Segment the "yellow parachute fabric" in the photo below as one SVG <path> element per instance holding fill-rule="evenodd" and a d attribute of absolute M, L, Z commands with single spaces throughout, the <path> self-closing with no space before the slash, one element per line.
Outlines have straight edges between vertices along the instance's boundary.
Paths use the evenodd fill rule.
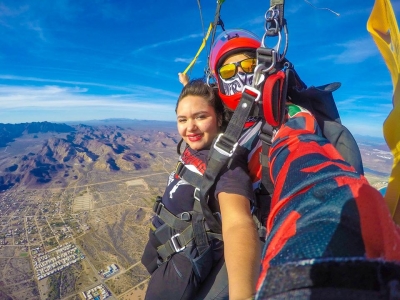
<path fill-rule="evenodd" d="M 395 222 L 400 225 L 400 132 L 400 42 L 400 37 L 399 30 L 393 9 L 389 0 L 376 0 L 370 16 L 367 23 L 367 29 L 372 36 L 386 63 L 391 75 L 393 86 L 393 109 L 389 114 L 383 125 L 383 131 L 385 139 L 392 153 L 394 158 L 391 176 L 390 176 L 385 199 Z"/>

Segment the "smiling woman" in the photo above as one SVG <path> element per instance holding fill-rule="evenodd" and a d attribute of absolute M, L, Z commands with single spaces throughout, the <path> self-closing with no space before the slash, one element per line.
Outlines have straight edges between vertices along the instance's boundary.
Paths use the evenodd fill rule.
<path fill-rule="evenodd" d="M 145 299 L 193 299 L 196 293 L 210 275 L 213 269 L 218 270 L 225 259 L 231 287 L 241 282 L 241 291 L 229 295 L 229 299 L 246 299 L 254 293 L 260 255 L 260 245 L 257 232 L 250 211 L 254 197 L 251 181 L 247 173 L 247 162 L 238 156 L 221 172 L 221 176 L 212 189 L 208 203 L 211 210 L 222 224 L 222 237 L 218 233 L 206 231 L 205 223 L 199 201 L 195 201 L 196 189 L 202 181 L 202 175 L 205 171 L 208 154 L 213 141 L 224 126 L 224 109 L 216 91 L 201 81 L 192 81 L 184 87 L 178 99 L 176 109 L 178 130 L 182 138 L 178 146 L 178 154 L 183 141 L 187 144 L 180 157 L 176 170 L 170 174 L 164 195 L 156 200 L 154 211 L 157 214 L 152 223 L 153 227 L 149 234 L 149 240 L 141 261 L 152 274 Z M 218 292 L 209 299 L 228 299 L 228 276 L 224 277 L 218 287 Z"/>

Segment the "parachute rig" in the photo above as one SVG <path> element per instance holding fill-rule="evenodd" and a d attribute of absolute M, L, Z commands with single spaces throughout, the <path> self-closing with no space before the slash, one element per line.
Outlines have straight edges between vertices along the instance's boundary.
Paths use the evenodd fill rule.
<path fill-rule="evenodd" d="M 261 45 L 257 50 L 257 61 L 252 86 L 244 86 L 241 99 L 224 134 L 220 135 L 214 146 L 215 152 L 223 155 L 217 159 L 218 163 L 211 168 L 207 168 L 203 183 L 198 191 L 202 209 L 211 229 L 220 233 L 220 226 L 213 216 L 207 204 L 208 192 L 221 168 L 227 164 L 235 149 L 240 135 L 246 121 L 247 117 L 257 115 L 265 120 L 260 133 L 260 139 L 264 142 L 260 160 L 263 167 L 262 184 L 266 194 L 272 193 L 273 186 L 269 179 L 268 158 L 268 152 L 274 130 L 280 126 L 284 120 L 286 99 L 291 98 L 293 102 L 307 109 L 313 113 L 326 138 L 333 144 L 346 161 L 352 165 L 359 173 L 363 174 L 363 169 L 361 156 L 357 143 L 347 128 L 343 126 L 332 93 L 340 87 L 340 83 L 336 82 L 322 86 L 307 88 L 295 71 L 293 66 L 286 58 L 289 41 L 287 23 L 284 17 L 284 0 L 270 0 L 270 6 L 265 15 L 265 32 L 261 41 Z M 400 116 L 400 75 L 400 40 L 398 26 L 389 0 L 377 0 L 368 23 L 368 28 L 383 55 L 392 76 L 394 90 L 393 103 L 394 107 L 384 124 L 384 132 L 386 140 L 394 156 L 393 167 L 385 199 L 391 213 L 396 223 L 400 225 L 400 127 L 396 121 Z M 208 40 L 211 36 L 210 50 L 213 44 L 218 24 L 225 31 L 224 25 L 220 17 L 221 7 L 225 0 L 218 0 L 213 22 L 211 23 L 199 49 L 192 61 L 183 73 L 185 74 L 192 68 Z M 208 83 L 213 79 L 209 65 L 205 69 L 205 76 Z M 273 47 L 266 46 L 269 39 L 278 40 Z M 328 8 L 317 8 L 307 1 L 303 1 L 317 9 L 325 9 L 339 16 L 339 14 Z M 389 32 L 389 42 L 379 32 Z M 201 12 L 200 0 L 197 1 Z"/>

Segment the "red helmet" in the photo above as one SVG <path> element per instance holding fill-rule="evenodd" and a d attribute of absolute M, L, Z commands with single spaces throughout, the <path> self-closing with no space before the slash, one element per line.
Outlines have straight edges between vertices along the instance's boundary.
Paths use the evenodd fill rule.
<path fill-rule="evenodd" d="M 231 96 L 225 95 L 222 86 L 221 79 L 218 74 L 218 70 L 222 65 L 222 64 L 229 56 L 245 52 L 255 52 L 261 45 L 260 39 L 255 35 L 248 31 L 240 29 L 225 30 L 216 38 L 211 48 L 209 62 L 209 67 L 217 82 L 219 94 L 226 106 L 233 110 L 235 110 L 241 98 L 241 93 L 237 93 Z"/>

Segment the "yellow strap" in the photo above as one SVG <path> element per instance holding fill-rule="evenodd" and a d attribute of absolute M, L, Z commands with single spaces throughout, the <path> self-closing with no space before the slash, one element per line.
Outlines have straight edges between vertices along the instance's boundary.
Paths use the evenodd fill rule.
<path fill-rule="evenodd" d="M 183 72 L 183 74 L 186 74 L 187 72 L 193 65 L 196 61 L 201 52 L 205 46 L 206 44 L 207 38 L 208 40 L 212 27 L 213 29 L 213 25 L 211 22 L 207 32 L 206 36 L 204 37 L 201 45 L 199 49 L 191 63 L 188 66 Z"/>
<path fill-rule="evenodd" d="M 400 207 L 399 203 L 400 199 L 400 117 L 400 84 L 399 80 L 400 76 L 400 37 L 399 30 L 393 9 L 389 0 L 376 0 L 370 16 L 367 23 L 367 27 L 384 59 L 391 75 L 393 86 L 393 109 L 389 114 L 383 125 L 383 132 L 387 143 L 394 157 L 392 171 L 386 193 L 385 199 L 395 222 L 400 225 Z"/>

